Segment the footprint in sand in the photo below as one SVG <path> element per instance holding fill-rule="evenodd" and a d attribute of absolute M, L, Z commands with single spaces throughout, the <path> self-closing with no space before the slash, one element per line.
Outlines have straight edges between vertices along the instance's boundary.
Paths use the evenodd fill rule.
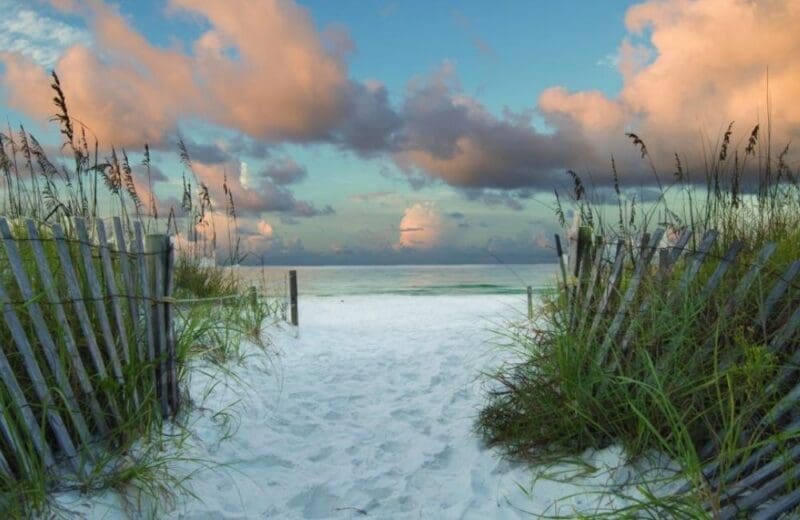
<path fill-rule="evenodd" d="M 309 456 L 308 459 L 311 462 L 318 462 L 328 458 L 332 453 L 332 447 L 325 447 L 316 453 Z"/>
<path fill-rule="evenodd" d="M 259 467 L 282 467 L 287 469 L 291 469 L 295 467 L 295 464 L 292 462 L 275 455 L 267 454 L 256 457 L 252 462 L 253 465 Z"/>
<path fill-rule="evenodd" d="M 299 425 L 294 425 L 289 428 L 291 434 L 296 436 L 305 437 L 313 433 L 319 429 L 319 425 L 315 424 L 303 424 Z"/>
<path fill-rule="evenodd" d="M 325 420 L 330 421 L 336 421 L 342 419 L 343 415 L 340 413 L 336 411 L 328 411 L 323 417 Z"/>
<path fill-rule="evenodd" d="M 419 419 L 422 414 L 421 410 L 417 408 L 412 409 L 402 409 L 391 412 L 391 416 L 395 419 L 407 422 L 413 422 Z"/>
<path fill-rule="evenodd" d="M 301 509 L 302 517 L 307 519 L 330 518 L 334 515 L 337 505 L 339 501 L 339 497 L 331 493 L 325 485 L 316 485 L 296 495 L 286 503 L 291 509 Z"/>
<path fill-rule="evenodd" d="M 444 448 L 425 461 L 422 466 L 424 469 L 436 469 L 434 470 L 444 469 L 448 467 L 453 455 L 453 449 L 449 446 L 445 446 Z"/>

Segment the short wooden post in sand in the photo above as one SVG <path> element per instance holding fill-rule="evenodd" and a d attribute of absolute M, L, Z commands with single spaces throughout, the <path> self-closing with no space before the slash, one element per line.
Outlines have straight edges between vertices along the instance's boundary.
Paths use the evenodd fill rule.
<path fill-rule="evenodd" d="M 527 286 L 527 300 L 528 318 L 529 320 L 533 318 L 533 314 L 532 293 L 532 288 L 531 286 Z"/>
<path fill-rule="evenodd" d="M 298 311 L 298 300 L 297 277 L 297 270 L 290 270 L 289 273 L 290 297 L 291 319 L 291 324 L 295 326 L 299 326 Z"/>

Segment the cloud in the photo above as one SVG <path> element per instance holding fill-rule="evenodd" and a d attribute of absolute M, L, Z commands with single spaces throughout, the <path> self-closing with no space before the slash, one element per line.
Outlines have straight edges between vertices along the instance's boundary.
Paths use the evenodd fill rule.
<path fill-rule="evenodd" d="M 618 95 L 557 85 L 543 91 L 525 110 L 495 112 L 460 88 L 454 65 L 447 63 L 427 76 L 411 79 L 400 101 L 393 106 L 387 87 L 377 80 L 357 81 L 348 76 L 347 59 L 354 45 L 342 27 L 317 28 L 307 10 L 293 1 L 269 0 L 252 4 L 244 0 L 169 0 L 170 11 L 196 19 L 203 31 L 186 49 L 156 46 L 132 28 L 116 8 L 97 0 L 59 2 L 86 20 L 91 41 L 60 23 L 31 15 L 10 17 L 14 36 L 0 56 L 6 72 L 0 80 L 9 104 L 43 120 L 52 112 L 47 76 L 41 62 L 53 59 L 35 55 L 36 40 L 54 26 L 56 62 L 72 112 L 105 142 L 129 147 L 168 143 L 182 121 L 198 120 L 234 130 L 238 136 L 227 144 L 203 145 L 193 152 L 206 164 L 226 165 L 239 152 L 269 159 L 272 144 L 326 142 L 364 157 L 389 157 L 414 189 L 444 182 L 476 200 L 519 208 L 524 190 L 552 188 L 566 169 L 591 170 L 595 182 L 608 184 L 610 155 L 617 159 L 623 185 L 653 181 L 623 133 L 633 131 L 645 139 L 657 164 L 671 163 L 674 151 L 690 155 L 701 152 L 701 129 L 714 139 L 733 119 L 742 137 L 757 123 L 766 123 L 766 72 L 768 68 L 773 140 L 783 143 L 800 135 L 800 40 L 787 27 L 800 26 L 800 4 L 793 0 L 650 0 L 631 7 L 625 17 L 627 34 L 614 55 L 601 60 L 618 68 L 624 82 Z M 300 207 L 283 187 L 304 177 L 301 170 L 277 159 L 258 176 L 273 207 Z M 469 21 L 454 11 L 454 23 L 469 34 Z M 548 128 L 538 128 L 532 123 L 538 115 Z"/>
<path fill-rule="evenodd" d="M 395 245 L 396 249 L 408 248 L 426 250 L 439 246 L 442 233 L 442 223 L 441 216 L 431 203 L 416 203 L 406 209 L 399 225 L 399 238 Z"/>
<path fill-rule="evenodd" d="M 270 178 L 276 184 L 281 185 L 292 184 L 300 181 L 306 177 L 307 173 L 306 168 L 299 164 L 289 157 L 281 157 L 269 161 L 261 172 L 261 176 Z"/>
<path fill-rule="evenodd" d="M 559 132 L 548 134 L 538 132 L 530 125 L 530 114 L 508 112 L 502 117 L 496 117 L 475 99 L 462 94 L 459 90 L 452 65 L 446 64 L 429 77 L 416 80 L 409 85 L 402 113 L 404 123 L 400 149 L 394 156 L 402 171 L 413 179 L 419 175 L 440 179 L 455 187 L 477 189 L 485 188 L 512 189 L 532 187 L 549 188 L 556 172 L 574 163 L 574 158 L 592 155 L 586 143 L 573 140 L 568 134 Z"/>
<path fill-rule="evenodd" d="M 176 130 L 179 118 L 198 117 L 220 125 L 241 130 L 251 136 L 272 140 L 312 140 L 324 137 L 341 117 L 349 86 L 343 61 L 327 48 L 306 10 L 292 2 L 273 0 L 256 3 L 238 0 L 222 3 L 209 0 L 170 0 L 169 8 L 203 20 L 209 27 L 193 42 L 191 53 L 154 46 L 132 28 L 116 8 L 97 0 L 89 0 L 76 9 L 89 23 L 93 44 L 77 43 L 66 49 L 56 63 L 72 113 L 84 122 L 106 143 L 128 146 L 144 142 L 161 143 Z M 44 69 L 20 53 L 4 52 L 0 58 L 15 65 L 14 70 L 4 76 L 3 82 L 13 103 L 39 115 L 50 113 L 49 97 L 39 97 L 40 92 L 29 92 L 26 80 L 38 75 L 40 83 L 46 84 Z"/>
<path fill-rule="evenodd" d="M 257 229 L 261 236 L 269 238 L 273 236 L 274 232 L 273 227 L 266 221 L 262 219 L 258 221 L 257 225 Z"/>
<path fill-rule="evenodd" d="M 761 2 L 742 0 L 707 0 L 698 2 L 683 0 L 651 0 L 628 9 L 625 20 L 628 34 L 619 47 L 617 62 L 625 84 L 615 98 L 595 91 L 571 92 L 561 86 L 548 89 L 540 96 L 539 107 L 551 125 L 560 130 L 576 132 L 610 154 L 631 156 L 636 153 L 621 137 L 624 132 L 632 131 L 644 138 L 652 155 L 662 164 L 671 162 L 674 151 L 688 154 L 699 162 L 704 131 L 714 142 L 731 121 L 736 121 L 739 138 L 746 137 L 755 124 L 766 124 L 767 68 L 769 72 L 769 93 L 773 110 L 771 117 L 773 141 L 785 142 L 800 137 L 800 106 L 795 102 L 800 94 L 800 40 L 787 27 L 800 26 L 800 4 L 793 0 L 772 0 Z"/>
<path fill-rule="evenodd" d="M 344 115 L 332 131 L 331 141 L 338 143 L 343 148 L 351 150 L 363 156 L 370 156 L 386 151 L 394 146 L 395 133 L 399 130 L 401 123 L 400 117 L 390 105 L 388 91 L 384 85 L 374 80 L 361 83 L 351 82 L 346 93 Z"/>
<path fill-rule="evenodd" d="M 0 0 L 0 7 L 4 14 L 0 19 L 0 49 L 10 53 L 18 53 L 29 58 L 42 67 L 53 67 L 60 55 L 69 47 L 80 43 L 85 44 L 90 41 L 89 35 L 84 31 L 65 23 L 23 7 L 7 0 Z"/>
<path fill-rule="evenodd" d="M 390 191 L 374 191 L 376 192 L 359 193 L 353 194 L 348 197 L 350 201 L 371 204 L 377 204 L 381 206 L 389 206 L 393 204 L 398 204 L 402 202 L 402 196 L 396 192 Z"/>
<path fill-rule="evenodd" d="M 208 164 L 221 164 L 234 159 L 225 149 L 215 143 L 213 144 L 199 143 L 188 137 L 185 136 L 181 138 L 186 148 L 187 153 L 192 161 L 196 161 Z M 177 146 L 177 139 L 174 144 Z"/>
<path fill-rule="evenodd" d="M 392 107 L 386 87 L 378 81 L 357 82 L 349 79 L 339 46 L 326 44 L 324 35 L 315 29 L 307 12 L 292 2 L 266 1 L 246 10 L 241 0 L 223 4 L 206 0 L 171 0 L 170 9 L 201 19 L 209 27 L 192 44 L 192 53 L 154 46 L 134 30 L 115 8 L 94 0 L 77 9 L 88 21 L 94 41 L 92 45 L 78 44 L 69 47 L 57 62 L 70 108 L 103 142 L 127 146 L 166 143 L 177 131 L 180 120 L 196 118 L 233 129 L 252 139 L 271 142 L 329 142 L 363 156 L 390 154 L 415 188 L 439 179 L 458 188 L 512 188 L 547 185 L 551 174 L 580 152 L 581 145 L 562 136 L 537 133 L 530 125 L 530 113 L 509 113 L 497 118 L 477 101 L 460 92 L 452 65 L 447 64 L 427 78 L 412 80 L 400 109 Z M 3 79 L 10 103 L 42 118 L 51 112 L 44 69 L 17 52 L 0 55 L 8 70 Z M 223 165 L 236 150 L 246 151 L 250 143 L 243 140 L 228 147 L 187 142 L 191 155 L 203 163 Z M 275 174 L 276 185 L 297 178 Z"/>
<path fill-rule="evenodd" d="M 285 186 L 275 183 L 271 178 L 261 174 L 255 176 L 251 175 L 245 163 L 228 162 L 221 164 L 208 164 L 195 161 L 193 165 L 193 169 L 200 181 L 207 185 L 212 195 L 212 200 L 218 209 L 226 203 L 222 188 L 223 182 L 227 183 L 228 188 L 233 197 L 237 212 L 245 216 L 255 216 L 265 212 L 279 212 L 288 216 L 299 217 L 309 217 L 330 214 L 335 210 L 329 206 L 320 209 L 309 202 L 296 199 L 294 193 Z"/>

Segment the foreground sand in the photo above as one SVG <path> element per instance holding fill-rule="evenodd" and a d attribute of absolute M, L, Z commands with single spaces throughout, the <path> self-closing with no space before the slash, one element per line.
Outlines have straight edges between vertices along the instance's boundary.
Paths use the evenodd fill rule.
<path fill-rule="evenodd" d="M 174 504 L 162 504 L 174 518 L 507 518 L 527 517 L 526 512 L 569 514 L 575 507 L 589 514 L 610 504 L 608 497 L 582 493 L 597 484 L 620 483 L 630 477 L 630 469 L 620 466 L 619 450 L 613 448 L 585 456 L 599 471 L 569 484 L 534 478 L 530 469 L 503 461 L 495 450 L 486 449 L 471 428 L 482 401 L 479 373 L 499 362 L 490 328 L 522 313 L 525 301 L 515 296 L 366 296 L 335 298 L 305 298 L 301 303 L 301 327 L 297 338 L 292 330 L 272 332 L 277 351 L 265 369 L 263 356 L 255 355 L 235 370 L 242 383 L 231 380 L 228 387 L 217 386 L 189 419 L 193 433 L 185 456 L 209 460 L 223 466 L 195 474 L 188 485 L 199 499 L 179 498 Z M 58 502 L 78 514 L 96 517 L 123 517 L 119 500 L 109 492 L 98 496 L 61 495 Z M 240 422 L 230 439 L 220 440 L 226 429 L 215 411 L 231 405 Z M 196 400 L 205 392 L 207 380 L 201 374 L 194 374 L 191 389 Z M 175 471 L 189 471 L 194 468 L 181 462 Z M 552 473 L 576 468 L 566 466 L 548 469 Z"/>

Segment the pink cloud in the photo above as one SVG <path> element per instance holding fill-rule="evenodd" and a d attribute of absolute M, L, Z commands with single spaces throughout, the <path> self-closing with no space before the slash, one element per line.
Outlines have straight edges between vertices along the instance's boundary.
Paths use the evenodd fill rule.
<path fill-rule="evenodd" d="M 305 9 L 291 2 L 272 0 L 254 3 L 243 0 L 220 2 L 204 0 L 171 0 L 170 8 L 206 20 L 211 27 L 195 41 L 190 55 L 179 50 L 154 46 L 130 26 L 117 9 L 98 0 L 90 0 L 79 7 L 58 1 L 56 7 L 78 11 L 87 19 L 95 41 L 92 48 L 77 44 L 67 49 L 56 65 L 73 116 L 86 124 L 104 143 L 122 146 L 141 146 L 142 142 L 163 143 L 166 136 L 174 132 L 181 117 L 198 117 L 266 139 L 306 140 L 323 137 L 341 116 L 350 87 L 342 60 L 328 50 Z M 53 111 L 46 72 L 26 56 L 4 53 L 0 58 L 8 70 L 1 80 L 8 93 L 9 103 L 35 116 L 46 117 Z"/>
<path fill-rule="evenodd" d="M 609 134 L 617 138 L 609 154 L 628 144 L 620 138 L 623 131 L 633 131 L 646 139 L 652 152 L 662 146 L 663 157 L 670 158 L 674 151 L 691 154 L 700 152 L 700 132 L 708 134 L 712 140 L 718 137 L 730 121 L 735 121 L 740 137 L 745 137 L 756 123 L 766 124 L 767 70 L 769 70 L 769 93 L 771 97 L 773 138 L 783 143 L 800 136 L 800 106 L 796 102 L 800 94 L 800 41 L 790 27 L 800 27 L 800 3 L 793 0 L 772 0 L 764 2 L 741 0 L 651 0 L 630 8 L 625 20 L 629 35 L 620 45 L 618 66 L 625 82 L 618 96 L 608 97 L 596 92 L 569 92 L 560 86 L 546 90 L 539 99 L 539 108 L 557 128 L 578 128 L 599 144 L 608 145 Z M 644 34 L 649 34 L 649 42 L 640 42 Z"/>
<path fill-rule="evenodd" d="M 262 219 L 258 221 L 257 225 L 257 229 L 261 236 L 269 238 L 273 236 L 274 232 L 273 227 L 266 221 Z"/>
<path fill-rule="evenodd" d="M 406 209 L 399 225 L 399 236 L 395 248 L 399 249 L 404 248 L 427 250 L 432 249 L 440 244 L 442 232 L 442 221 L 441 216 L 431 203 L 424 202 L 415 204 Z"/>

